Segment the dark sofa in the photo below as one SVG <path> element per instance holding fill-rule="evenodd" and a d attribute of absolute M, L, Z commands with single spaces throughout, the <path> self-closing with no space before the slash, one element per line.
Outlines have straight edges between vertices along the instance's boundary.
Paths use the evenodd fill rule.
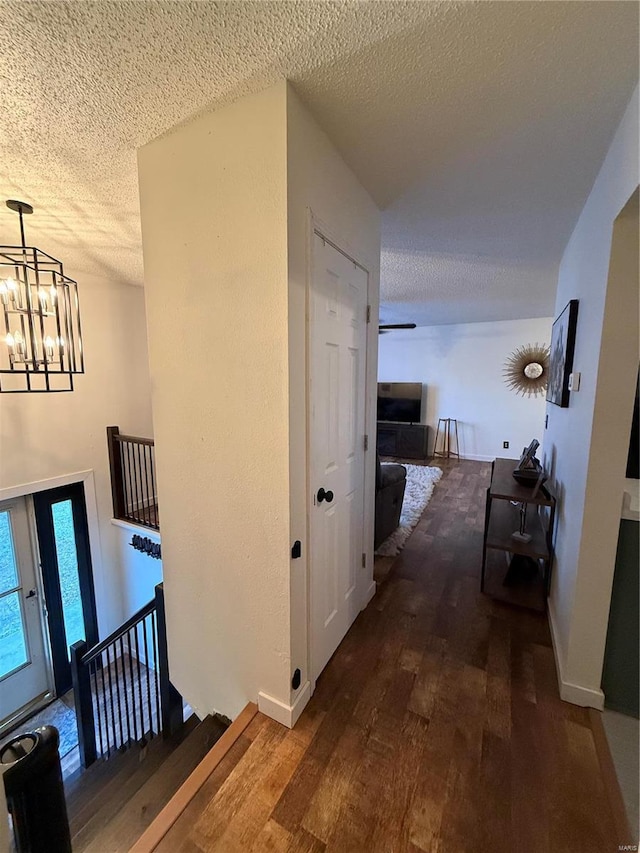
<path fill-rule="evenodd" d="M 376 550 L 383 541 L 397 528 L 399 524 L 406 483 L 406 469 L 403 465 L 392 463 L 382 463 L 377 455 L 374 546 Z"/>

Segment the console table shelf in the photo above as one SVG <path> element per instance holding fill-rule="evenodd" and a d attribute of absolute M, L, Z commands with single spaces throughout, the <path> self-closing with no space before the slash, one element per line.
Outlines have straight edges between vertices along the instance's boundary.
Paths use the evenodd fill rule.
<path fill-rule="evenodd" d="M 509 459 L 496 459 L 492 466 L 491 484 L 487 490 L 481 582 L 481 591 L 504 601 L 539 610 L 546 610 L 546 600 L 548 596 L 553 555 L 553 535 L 556 499 L 547 488 L 521 485 L 514 478 L 512 473 L 517 463 Z M 530 541 L 524 542 L 513 538 L 512 534 L 520 528 L 520 510 L 516 503 L 527 505 L 526 531 L 531 537 Z M 516 567 L 510 570 L 507 560 L 515 555 L 530 558 L 531 572 L 518 571 Z M 508 573 L 511 581 L 507 587 L 504 582 Z M 506 557 L 500 560 L 500 551 Z"/>

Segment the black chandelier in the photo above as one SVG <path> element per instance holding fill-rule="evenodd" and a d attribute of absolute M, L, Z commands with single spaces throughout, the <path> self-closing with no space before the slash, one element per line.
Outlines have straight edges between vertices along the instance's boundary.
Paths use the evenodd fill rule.
<path fill-rule="evenodd" d="M 23 215 L 34 213 L 32 206 L 24 202 L 8 199 L 7 206 L 20 215 L 21 246 L 0 246 L 0 301 L 4 318 L 5 336 L 0 341 L 0 392 L 16 393 L 73 391 L 73 374 L 84 373 L 84 367 L 77 283 L 64 274 L 62 263 L 39 249 L 26 245 Z"/>

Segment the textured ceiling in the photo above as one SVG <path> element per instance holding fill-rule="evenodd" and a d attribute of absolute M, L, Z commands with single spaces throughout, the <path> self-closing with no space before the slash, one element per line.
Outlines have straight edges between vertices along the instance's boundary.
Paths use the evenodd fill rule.
<path fill-rule="evenodd" d="M 0 2 L 4 36 L 0 64 L 0 184 L 5 197 L 20 197 L 35 204 L 38 213 L 28 221 L 28 236 L 64 259 L 70 275 L 95 274 L 134 284 L 143 283 L 135 149 L 185 119 L 288 76 L 383 210 L 382 298 L 384 319 L 435 323 L 550 315 L 553 311 L 557 263 L 637 79 L 638 5 L 625 2 L 483 2 L 479 3 L 321 2 L 154 2 Z M 16 223 L 0 210 L 0 240 L 14 242 Z"/>

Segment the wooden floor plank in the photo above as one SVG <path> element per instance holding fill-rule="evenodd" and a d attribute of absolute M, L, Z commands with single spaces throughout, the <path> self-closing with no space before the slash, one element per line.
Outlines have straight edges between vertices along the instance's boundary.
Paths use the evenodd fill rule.
<path fill-rule="evenodd" d="M 479 593 L 479 584 L 485 496 L 491 466 L 483 463 L 438 459 L 444 473 L 423 516 L 369 607 L 360 615 L 318 681 L 315 693 L 292 733 L 259 714 L 244 738 L 218 767 L 158 848 L 167 853 L 208 853 L 212 851 L 271 851 L 291 853 L 463 853 L 586 853 L 616 849 L 629 839 L 619 838 L 608 801 L 588 711 L 561 701 L 546 617 L 491 600 Z"/>

